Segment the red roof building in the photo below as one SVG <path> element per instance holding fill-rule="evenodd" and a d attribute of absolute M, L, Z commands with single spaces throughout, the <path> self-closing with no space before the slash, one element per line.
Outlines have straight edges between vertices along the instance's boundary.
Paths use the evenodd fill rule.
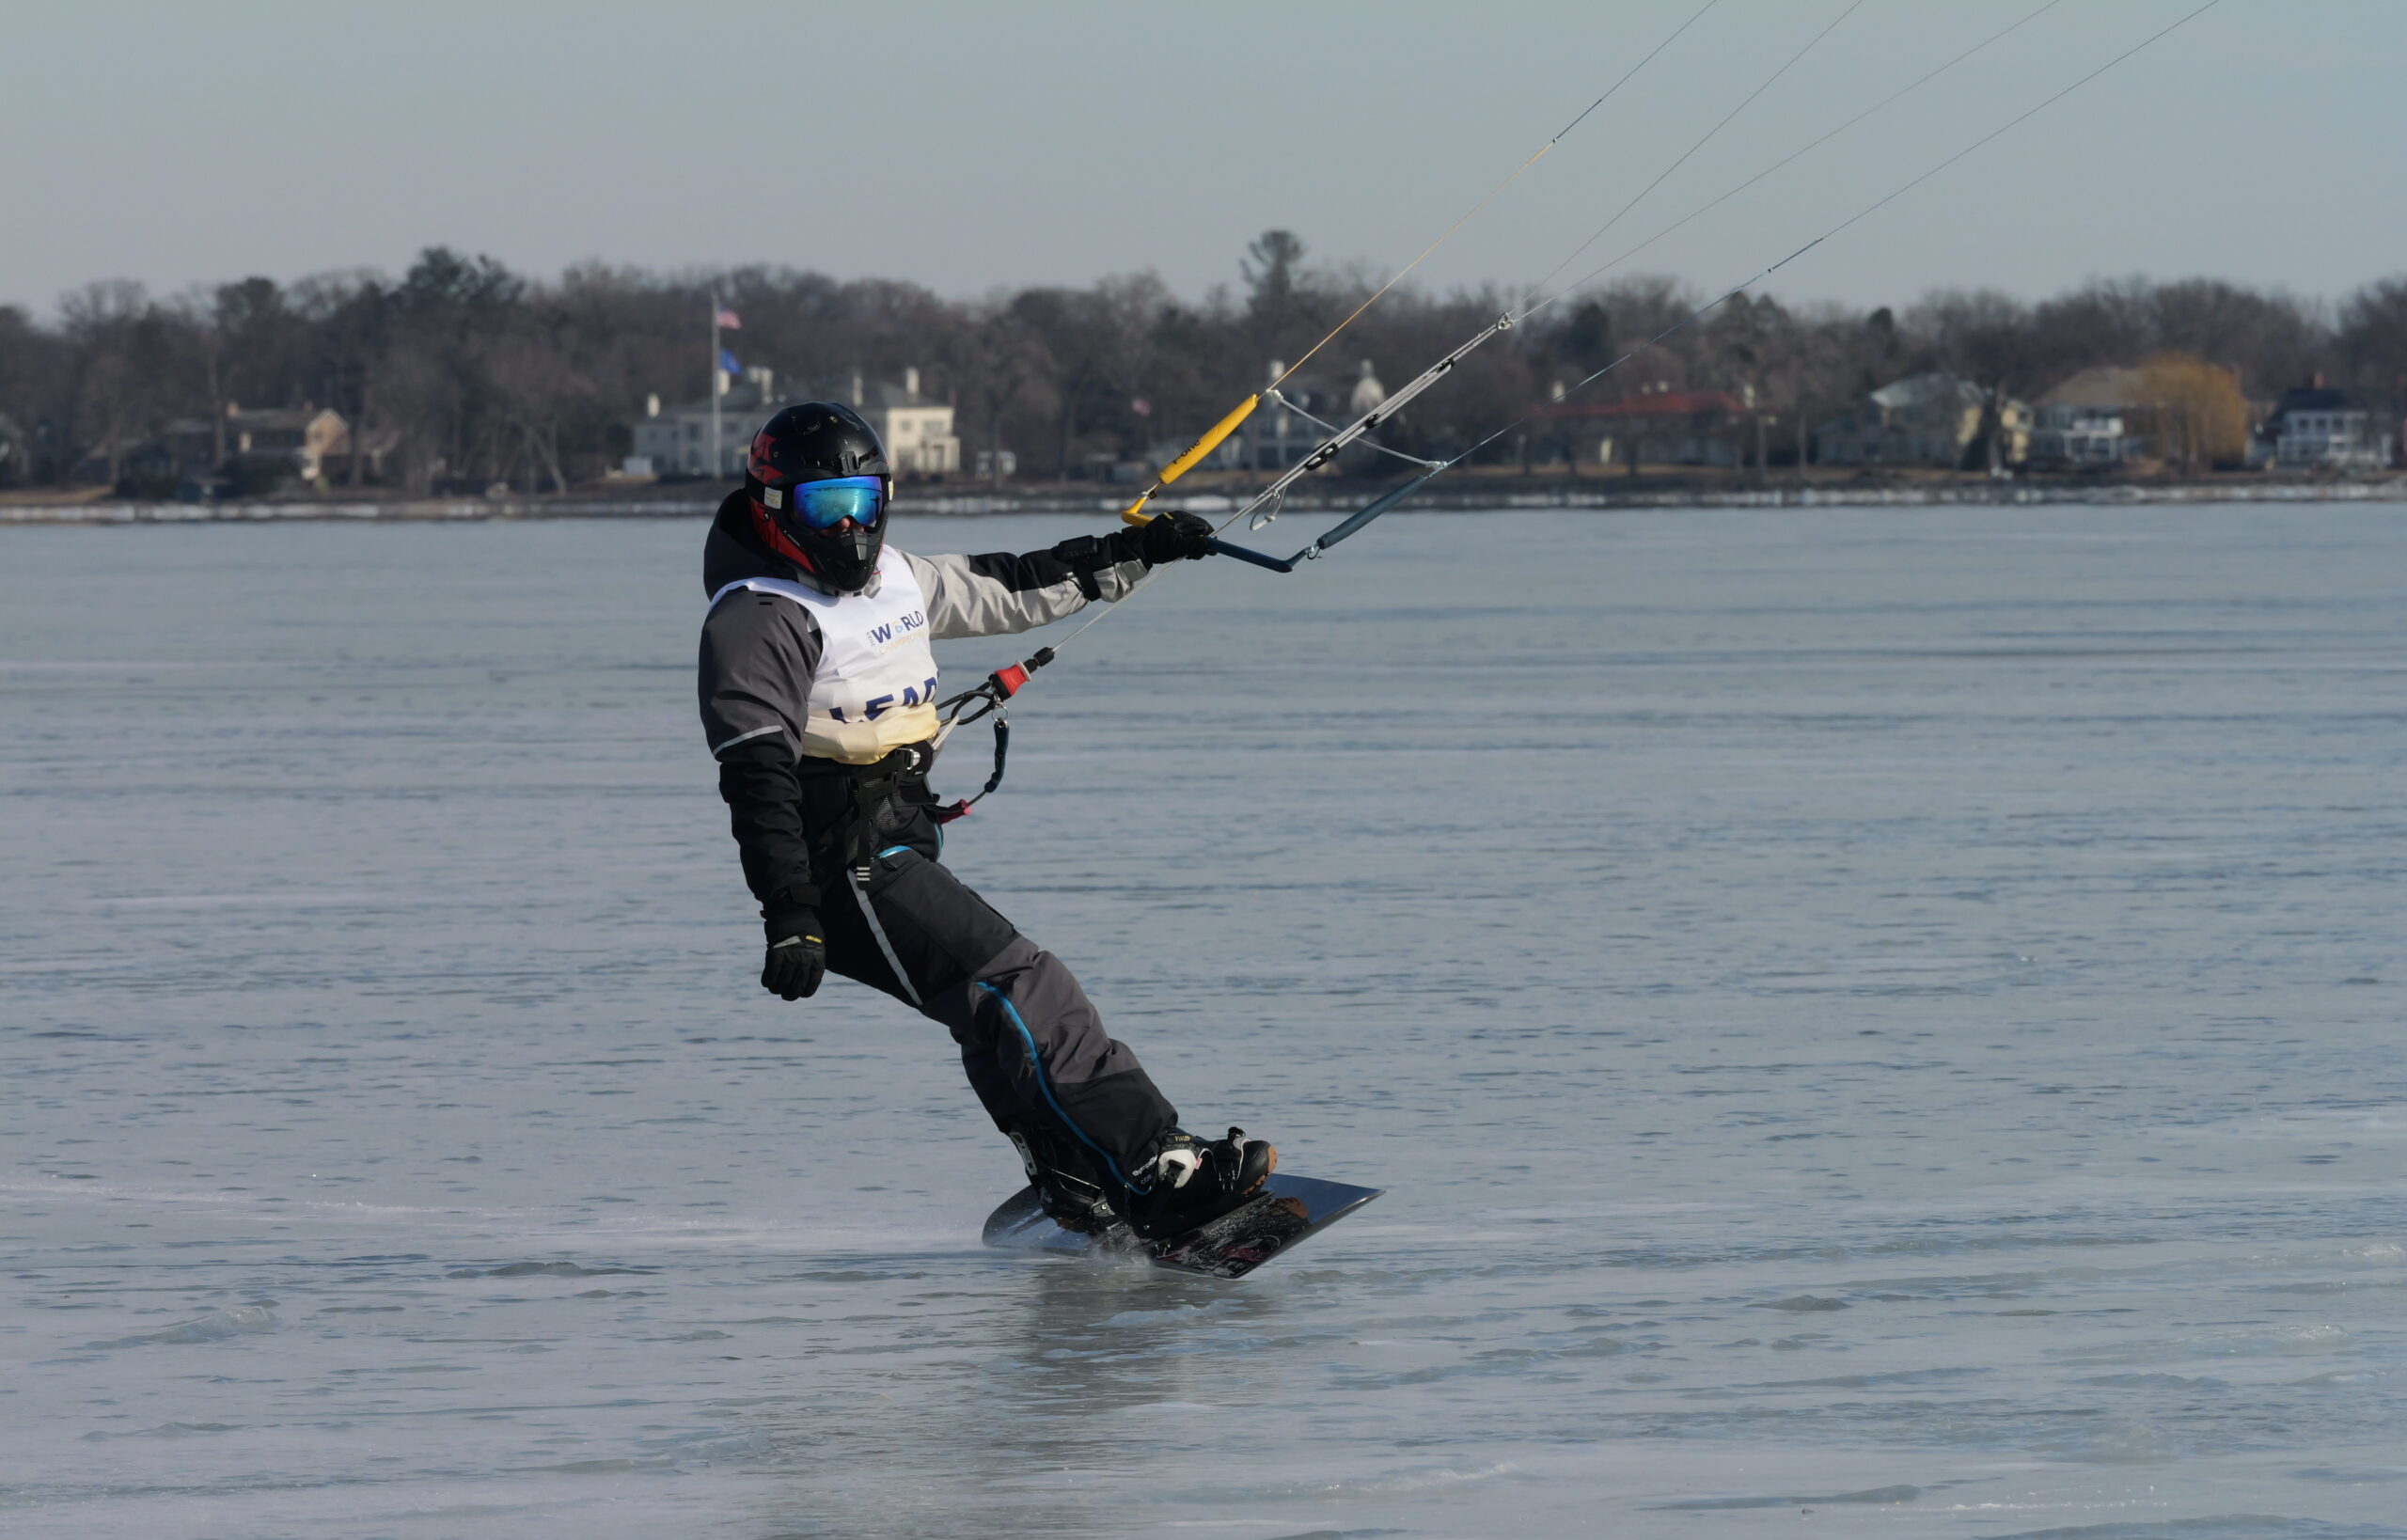
<path fill-rule="evenodd" d="M 1531 413 L 1539 443 L 1552 447 L 1557 458 L 1609 464 L 1736 467 L 1745 462 L 1752 420 L 1748 402 L 1733 393 L 1662 388 L 1606 401 L 1556 400 L 1535 406 Z"/>

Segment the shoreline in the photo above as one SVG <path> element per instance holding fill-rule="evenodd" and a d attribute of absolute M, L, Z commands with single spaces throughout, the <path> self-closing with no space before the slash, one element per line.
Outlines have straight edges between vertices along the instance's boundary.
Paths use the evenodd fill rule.
<path fill-rule="evenodd" d="M 2015 506 L 2227 503 L 2407 502 L 2407 478 L 2358 481 L 2062 485 L 1985 481 L 1948 485 L 1730 489 L 1631 489 L 1461 486 L 1416 495 L 1407 511 L 1475 512 L 1548 509 L 1611 511 L 1991 505 Z M 720 498 L 571 494 L 495 498 L 465 496 L 384 500 L 258 500 L 212 504 L 101 500 L 0 503 L 0 526 L 99 526 L 340 522 L 475 522 L 508 520 L 706 517 Z M 1069 513 L 1116 513 L 1126 505 L 1129 493 L 1098 494 L 1060 491 L 946 493 L 930 490 L 898 498 L 898 512 L 919 516 L 980 517 Z M 1282 512 L 1350 512 L 1377 495 L 1377 488 L 1351 494 L 1299 493 L 1283 499 Z M 1238 495 L 1215 491 L 1177 499 L 1182 507 L 1205 515 L 1232 513 L 1242 502 Z"/>

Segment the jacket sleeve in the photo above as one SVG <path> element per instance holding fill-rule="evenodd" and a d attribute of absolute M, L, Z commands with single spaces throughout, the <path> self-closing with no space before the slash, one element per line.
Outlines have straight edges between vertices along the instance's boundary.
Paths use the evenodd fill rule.
<path fill-rule="evenodd" d="M 1022 632 L 1064 618 L 1096 600 L 1117 601 L 1134 589 L 1147 570 L 1140 552 L 1141 530 L 1130 528 L 1104 536 L 1078 536 L 1043 551 L 1016 554 L 905 556 L 928 601 L 931 631 L 936 640 Z"/>
<path fill-rule="evenodd" d="M 747 885 L 768 918 L 817 906 L 819 896 L 810 876 L 811 840 L 797 767 L 797 745 L 820 640 L 807 615 L 781 599 L 739 589 L 715 605 L 703 627 L 697 684 L 705 739 L 719 763 L 719 783 Z"/>

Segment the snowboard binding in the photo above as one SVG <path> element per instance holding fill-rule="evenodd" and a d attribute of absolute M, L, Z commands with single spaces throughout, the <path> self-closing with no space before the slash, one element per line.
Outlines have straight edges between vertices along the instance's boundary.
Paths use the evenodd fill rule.
<path fill-rule="evenodd" d="M 1063 1230 L 1102 1239 L 1124 1225 L 1092 1166 L 1081 1152 L 1049 1129 L 1025 1128 L 1009 1131 L 1008 1136 L 1018 1152 L 1029 1182 L 1043 1202 L 1043 1212 Z"/>
<path fill-rule="evenodd" d="M 1206 1143 L 1191 1133 L 1173 1128 L 1166 1137 L 1154 1163 L 1153 1180 L 1145 1192 L 1131 1191 L 1125 1200 L 1129 1226 L 1149 1243 L 1171 1240 L 1200 1228 L 1247 1203 L 1259 1194 L 1277 1165 L 1276 1149 L 1266 1140 L 1248 1139 L 1241 1128 L 1232 1126 L 1224 1139 Z"/>

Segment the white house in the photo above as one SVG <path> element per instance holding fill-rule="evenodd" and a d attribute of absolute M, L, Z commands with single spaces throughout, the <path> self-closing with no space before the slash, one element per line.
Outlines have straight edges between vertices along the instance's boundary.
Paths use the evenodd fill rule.
<path fill-rule="evenodd" d="M 2287 391 L 2278 409 L 2273 459 L 2283 468 L 2380 469 L 2391 464 L 2392 436 L 2385 416 L 2355 393 L 2318 386 Z"/>
<path fill-rule="evenodd" d="M 954 431 L 954 407 L 921 395 L 920 370 L 906 367 L 902 384 L 866 378 L 857 370 L 843 383 L 844 392 L 818 397 L 846 401 L 875 429 L 886 448 L 889 462 L 899 473 L 930 476 L 954 474 L 961 469 L 961 444 Z"/>
<path fill-rule="evenodd" d="M 707 398 L 661 410 L 654 397 L 648 416 L 634 426 L 632 453 L 656 473 L 740 477 L 749 443 L 763 422 L 781 408 L 810 400 L 837 401 L 853 406 L 877 432 L 894 469 L 903 475 L 946 475 L 960 470 L 960 442 L 953 432 L 954 408 L 920 395 L 919 369 L 906 368 L 903 384 L 873 380 L 857 372 L 827 383 L 808 394 L 779 393 L 771 369 L 752 367 L 719 398 L 717 451 L 715 464 L 711 446 L 712 403 Z"/>
<path fill-rule="evenodd" d="M 656 395 L 648 401 L 648 416 L 635 423 L 632 454 L 656 474 L 705 475 L 719 478 L 741 475 L 748 444 L 763 423 L 788 401 L 774 392 L 774 374 L 766 369 L 751 369 L 743 380 L 730 384 L 719 399 L 717 448 L 715 458 L 711 442 L 713 412 L 707 398 L 663 409 Z"/>
<path fill-rule="evenodd" d="M 2129 457 L 2133 444 L 2121 413 L 2111 408 L 2072 403 L 2039 406 L 2032 432 L 2030 458 L 2034 463 L 2066 464 L 2080 467 L 2114 465 Z"/>
<path fill-rule="evenodd" d="M 2029 456 L 2033 463 L 2087 468 L 2116 465 L 2144 451 L 2142 442 L 2133 430 L 2133 414 L 2145 404 L 2146 394 L 2138 369 L 2101 367 L 2081 370 L 2042 396 L 2034 414 Z"/>

